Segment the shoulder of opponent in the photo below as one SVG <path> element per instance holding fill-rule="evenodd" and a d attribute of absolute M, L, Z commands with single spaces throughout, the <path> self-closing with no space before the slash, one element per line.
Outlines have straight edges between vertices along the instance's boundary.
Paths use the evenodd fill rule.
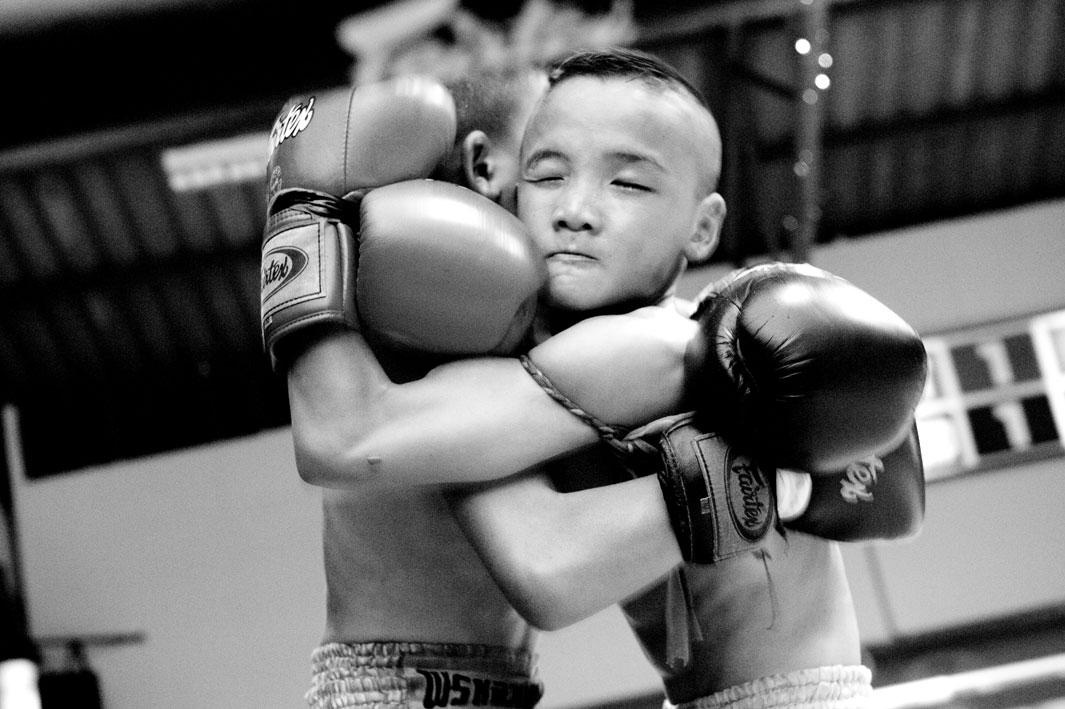
<path fill-rule="evenodd" d="M 693 301 L 673 296 L 667 296 L 657 303 L 639 308 L 624 314 L 623 316 L 652 319 L 657 318 L 666 318 L 678 315 L 688 319 L 695 311 L 696 305 Z"/>

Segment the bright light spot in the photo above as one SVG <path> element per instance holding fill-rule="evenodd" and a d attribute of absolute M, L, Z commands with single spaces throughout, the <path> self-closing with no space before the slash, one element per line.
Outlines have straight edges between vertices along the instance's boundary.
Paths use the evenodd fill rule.
<path fill-rule="evenodd" d="M 827 74 L 821 73 L 816 75 L 814 82 L 816 87 L 819 89 L 824 90 L 828 89 L 831 84 L 830 79 Z"/>
<path fill-rule="evenodd" d="M 818 63 L 822 68 L 826 69 L 830 68 L 833 64 L 833 58 L 830 54 L 826 52 L 819 55 L 818 59 Z"/>
<path fill-rule="evenodd" d="M 807 307 L 814 299 L 815 293 L 808 283 L 802 282 L 787 283 L 777 291 L 777 302 L 779 306 L 779 310 L 783 312 L 788 308 L 793 308 L 795 309 Z"/>
<path fill-rule="evenodd" d="M 795 43 L 795 51 L 801 55 L 805 55 L 809 53 L 811 49 L 811 44 L 809 40 L 805 38 L 798 38 Z"/>

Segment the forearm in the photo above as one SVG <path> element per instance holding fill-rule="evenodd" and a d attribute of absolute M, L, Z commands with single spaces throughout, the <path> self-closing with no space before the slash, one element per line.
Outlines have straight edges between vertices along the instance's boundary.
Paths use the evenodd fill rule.
<path fill-rule="evenodd" d="M 423 377 L 400 383 L 390 379 L 361 335 L 340 330 L 312 345 L 295 361 L 289 372 L 289 395 L 298 464 L 302 477 L 315 484 L 340 487 L 367 484 L 465 483 L 501 478 L 595 443 L 596 432 L 546 394 L 514 358 L 483 358 L 456 361 L 433 368 Z M 692 332 L 691 321 L 661 308 L 647 308 L 637 314 L 594 318 L 574 326 L 533 349 L 529 356 L 550 371 L 561 391 L 607 424 L 636 425 L 678 410 L 683 399 L 685 345 Z"/>
<path fill-rule="evenodd" d="M 351 331 L 331 335 L 307 350 L 292 366 L 289 375 L 289 396 L 297 461 L 302 478 L 326 487 L 460 483 L 497 479 L 594 443 L 595 432 L 544 394 L 514 358 L 482 358 L 458 361 L 436 367 L 419 380 L 395 384 L 388 377 L 361 336 Z"/>
<path fill-rule="evenodd" d="M 647 307 L 625 315 L 592 317 L 557 334 L 532 350 L 528 355 L 559 391 L 581 408 L 607 424 L 634 426 L 690 408 L 686 397 L 687 372 L 685 358 L 697 328 L 694 321 L 665 307 Z"/>
<path fill-rule="evenodd" d="M 574 493 L 558 493 L 544 475 L 530 475 L 488 485 L 456 496 L 453 503 L 459 520 L 504 594 L 527 621 L 543 629 L 555 629 L 572 624 L 618 602 L 648 586 L 682 561 L 654 476 Z"/>

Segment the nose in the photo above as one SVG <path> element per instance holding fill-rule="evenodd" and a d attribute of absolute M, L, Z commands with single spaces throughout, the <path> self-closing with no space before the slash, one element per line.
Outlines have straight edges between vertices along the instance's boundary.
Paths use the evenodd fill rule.
<path fill-rule="evenodd" d="M 552 225 L 556 231 L 586 232 L 597 233 L 601 224 L 600 212 L 594 186 L 572 181 L 559 193 L 552 216 Z"/>

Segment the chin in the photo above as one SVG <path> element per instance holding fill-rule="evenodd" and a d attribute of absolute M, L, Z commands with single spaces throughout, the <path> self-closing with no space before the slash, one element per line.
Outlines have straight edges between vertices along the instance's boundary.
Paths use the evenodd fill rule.
<path fill-rule="evenodd" d="M 591 313 L 601 308 L 604 304 L 601 298 L 593 298 L 581 292 L 563 289 L 556 289 L 552 288 L 545 302 L 552 310 L 570 313 L 576 315 L 587 312 Z"/>

